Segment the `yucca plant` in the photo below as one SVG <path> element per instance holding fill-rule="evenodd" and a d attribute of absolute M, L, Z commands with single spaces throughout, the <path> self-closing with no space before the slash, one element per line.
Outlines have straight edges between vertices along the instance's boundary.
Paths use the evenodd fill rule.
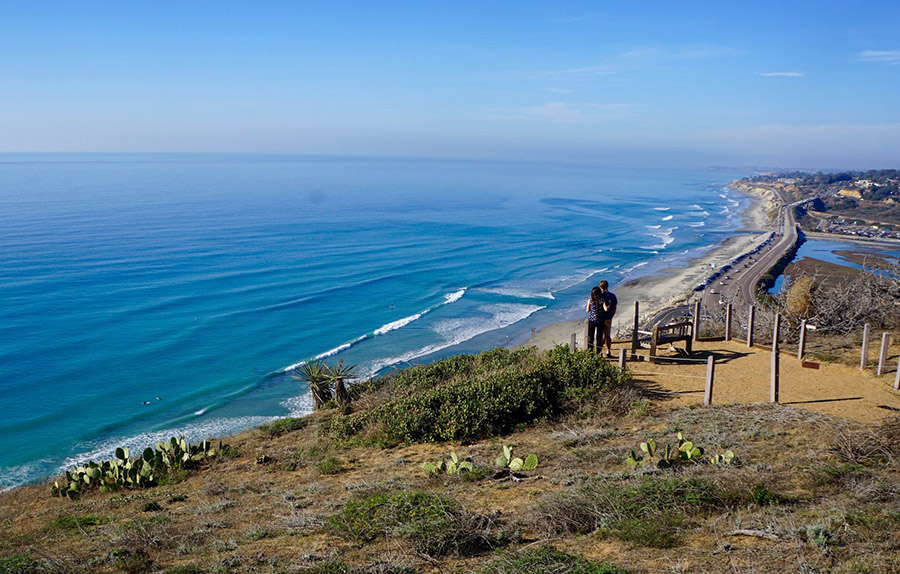
<path fill-rule="evenodd" d="M 321 360 L 317 359 L 303 363 L 295 369 L 296 374 L 291 377 L 308 383 L 313 400 L 315 410 L 321 409 L 331 398 L 332 394 L 330 386 L 333 379 L 332 371 L 330 367 Z"/>
<path fill-rule="evenodd" d="M 331 382 L 334 384 L 334 397 L 338 405 L 342 407 L 349 403 L 349 395 L 346 389 L 344 380 L 351 378 L 356 374 L 356 365 L 345 366 L 343 360 L 340 360 L 337 365 L 325 367 L 329 373 Z"/>

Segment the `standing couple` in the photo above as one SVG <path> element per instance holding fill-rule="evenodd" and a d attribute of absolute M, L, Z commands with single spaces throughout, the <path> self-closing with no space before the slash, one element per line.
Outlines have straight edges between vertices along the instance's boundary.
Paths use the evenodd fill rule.
<path fill-rule="evenodd" d="M 588 314 L 587 349 L 594 349 L 595 341 L 597 345 L 597 350 L 602 352 L 602 348 L 605 343 L 607 350 L 606 356 L 611 358 L 611 327 L 612 319 L 616 312 L 617 302 L 616 296 L 608 290 L 608 282 L 604 280 L 599 282 L 599 287 L 593 287 L 586 309 Z"/>

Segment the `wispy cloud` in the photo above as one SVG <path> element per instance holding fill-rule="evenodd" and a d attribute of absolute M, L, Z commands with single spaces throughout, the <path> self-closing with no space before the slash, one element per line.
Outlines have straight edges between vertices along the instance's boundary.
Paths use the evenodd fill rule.
<path fill-rule="evenodd" d="M 900 64 L 900 50 L 895 50 L 893 51 L 864 51 L 857 54 L 858 60 L 873 62 L 880 62 L 894 64 Z"/>
<path fill-rule="evenodd" d="M 768 72 L 766 73 L 758 73 L 759 76 L 768 77 L 805 77 L 805 74 L 801 72 Z"/>
<path fill-rule="evenodd" d="M 585 66 L 539 70 L 531 70 L 492 75 L 491 80 L 554 80 L 563 81 L 614 75 L 651 62 L 670 61 L 687 61 L 726 57 L 742 53 L 735 49 L 719 47 L 686 45 L 673 47 L 641 47 L 610 56 L 605 63 Z"/>

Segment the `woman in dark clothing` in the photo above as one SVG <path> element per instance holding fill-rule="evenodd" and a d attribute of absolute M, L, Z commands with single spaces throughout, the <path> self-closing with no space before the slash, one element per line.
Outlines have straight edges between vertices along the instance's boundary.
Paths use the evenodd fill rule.
<path fill-rule="evenodd" d="M 586 311 L 588 314 L 588 326 L 586 342 L 587 348 L 596 351 L 595 344 L 599 347 L 602 343 L 601 339 L 603 331 L 603 317 L 604 313 L 602 292 L 600 288 L 596 286 L 591 290 L 591 295 L 586 307 Z"/>

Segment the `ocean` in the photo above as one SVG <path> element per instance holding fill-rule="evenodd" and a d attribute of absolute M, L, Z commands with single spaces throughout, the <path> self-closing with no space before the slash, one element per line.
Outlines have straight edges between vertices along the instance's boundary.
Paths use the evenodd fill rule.
<path fill-rule="evenodd" d="M 0 489 L 52 475 L 81 460 L 108 458 L 117 446 L 140 448 L 182 433 L 192 440 L 224 436 L 281 417 L 308 413 L 311 404 L 305 387 L 291 376 L 290 367 L 316 356 L 357 366 L 360 376 L 372 376 L 451 354 L 520 344 L 544 324 L 580 316 L 591 286 L 606 278 L 613 289 L 628 279 L 685 264 L 735 232 L 748 199 L 724 188 L 743 173 L 714 170 L 637 169 L 536 163 L 220 155 L 0 154 L 0 440 Z"/>

